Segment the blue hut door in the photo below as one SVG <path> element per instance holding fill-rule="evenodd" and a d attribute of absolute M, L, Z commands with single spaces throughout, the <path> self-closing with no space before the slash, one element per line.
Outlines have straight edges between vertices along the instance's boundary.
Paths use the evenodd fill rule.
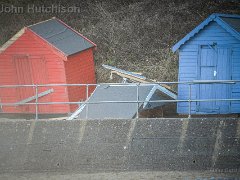
<path fill-rule="evenodd" d="M 222 49 L 206 46 L 202 46 L 200 50 L 199 64 L 199 68 L 198 79 L 201 80 L 228 80 L 229 78 L 229 65 L 230 67 L 229 58 L 229 49 L 224 48 L 220 48 Z M 198 99 L 223 99 L 228 98 L 229 93 L 228 86 L 229 85 L 223 84 L 199 84 L 198 87 Z M 225 111 L 228 112 L 229 110 L 229 102 L 225 102 L 221 101 L 219 102 L 213 101 L 210 101 L 206 102 L 197 102 L 197 111 L 205 113 L 224 113 L 221 111 Z"/>
<path fill-rule="evenodd" d="M 217 80 L 231 80 L 231 49 L 229 48 L 218 48 L 217 51 Z M 231 88 L 231 84 L 216 84 L 216 98 L 219 99 L 229 99 L 231 98 L 230 93 Z M 216 105 L 219 109 L 219 112 L 222 113 L 229 113 L 230 111 L 230 101 L 218 101 L 217 100 Z"/>
<path fill-rule="evenodd" d="M 207 46 L 202 46 L 200 51 L 199 66 L 199 75 L 198 79 L 201 80 L 215 80 L 216 76 L 216 65 L 217 65 L 215 57 L 215 50 Z M 199 84 L 198 99 L 214 99 L 216 98 L 215 89 L 216 89 L 215 84 Z M 217 109 L 216 104 L 214 101 L 211 101 L 207 102 L 197 102 L 197 110 L 201 112 L 205 112 L 212 113 L 216 111 Z"/>

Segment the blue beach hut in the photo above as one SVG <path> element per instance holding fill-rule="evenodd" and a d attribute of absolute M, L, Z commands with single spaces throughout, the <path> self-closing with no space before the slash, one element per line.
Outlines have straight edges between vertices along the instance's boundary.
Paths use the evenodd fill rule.
<path fill-rule="evenodd" d="M 240 80 L 240 15 L 220 14 L 213 14 L 205 20 L 171 48 L 174 52 L 178 51 L 179 55 L 179 68 L 178 81 L 182 82 L 185 81 L 202 81 L 232 80 Z M 234 84 L 200 84 L 192 85 L 191 94 L 191 99 L 240 99 L 240 83 L 236 83 Z M 191 102 L 191 114 L 221 114 L 240 113 L 240 101 L 211 101 L 207 102 Z M 188 85 L 180 84 L 178 86 L 178 100 L 189 100 L 189 89 Z M 179 114 L 185 114 L 189 113 L 189 102 L 179 102 L 177 105 L 177 110 Z"/>

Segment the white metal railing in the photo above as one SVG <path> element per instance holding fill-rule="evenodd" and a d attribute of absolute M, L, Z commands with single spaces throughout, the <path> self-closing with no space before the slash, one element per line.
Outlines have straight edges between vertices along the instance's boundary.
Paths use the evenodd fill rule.
<path fill-rule="evenodd" d="M 240 83 L 240 80 L 207 80 L 209 81 L 203 80 L 200 80 L 196 81 L 174 82 L 165 82 L 143 83 L 112 83 L 90 84 L 43 84 L 21 85 L 0 85 L 0 89 L 5 88 L 19 88 L 24 87 L 35 88 L 35 98 L 35 102 L 30 102 L 24 103 L 20 102 L 12 103 L 8 103 L 0 102 L 0 107 L 6 106 L 29 105 L 35 105 L 35 119 L 38 120 L 39 113 L 38 106 L 41 105 L 67 104 L 75 104 L 79 105 L 84 104 L 91 104 L 114 103 L 136 103 L 136 118 L 139 118 L 139 104 L 142 103 L 152 103 L 167 102 L 171 103 L 182 102 L 188 102 L 188 116 L 190 119 L 191 115 L 192 106 L 191 103 L 194 102 L 200 102 L 223 101 L 240 101 L 240 99 L 236 98 L 222 99 L 192 99 L 192 85 L 201 84 L 233 84 Z M 63 86 L 68 87 L 74 86 L 81 87 L 86 87 L 86 99 L 90 98 L 89 97 L 89 87 L 94 87 L 101 85 L 107 85 L 112 86 L 110 85 L 119 86 L 134 86 L 137 88 L 136 95 L 136 100 L 134 101 L 105 101 L 87 102 L 89 101 L 79 102 L 39 102 L 39 88 L 44 87 L 58 87 L 56 86 L 65 87 Z M 188 99 L 163 100 L 145 101 L 139 100 L 139 86 L 147 86 L 158 85 L 170 85 L 183 84 L 188 85 L 189 89 L 188 94 Z M 87 112 L 86 115 L 87 117 Z"/>

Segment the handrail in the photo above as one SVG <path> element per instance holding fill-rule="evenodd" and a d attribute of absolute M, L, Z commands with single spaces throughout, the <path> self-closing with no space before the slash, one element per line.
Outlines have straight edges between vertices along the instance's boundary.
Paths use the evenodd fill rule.
<path fill-rule="evenodd" d="M 141 86 L 146 86 L 156 84 L 202 84 L 221 83 L 219 84 L 226 83 L 226 84 L 233 83 L 239 83 L 240 81 L 240 80 L 193 80 L 195 81 L 190 81 L 172 82 L 153 82 L 141 83 L 140 82 Z M 117 86 L 117 85 L 121 86 L 122 85 L 135 86 L 140 83 L 107 83 L 89 84 L 84 83 L 80 84 L 38 84 L 38 87 L 45 87 L 52 86 L 50 87 L 59 86 L 87 86 L 87 85 L 91 86 L 102 85 L 113 85 Z M 34 84 L 30 85 L 0 85 L 0 88 L 7 88 L 24 87 L 35 87 L 36 85 L 37 84 Z"/>
<path fill-rule="evenodd" d="M 136 117 L 137 119 L 139 116 L 139 103 L 153 103 L 176 102 L 188 102 L 188 111 L 189 109 L 188 116 L 190 119 L 191 115 L 191 109 L 192 111 L 191 104 L 193 102 L 201 102 L 222 101 L 240 101 L 240 99 L 233 98 L 231 99 L 225 99 L 227 98 L 219 99 L 193 99 L 192 96 L 192 87 L 193 85 L 202 84 L 231 84 L 240 83 L 240 80 L 197 80 L 195 81 L 171 82 L 167 82 L 135 83 L 111 83 L 89 84 L 43 84 L 21 85 L 0 85 L 0 88 L 12 88 L 31 87 L 35 88 L 35 102 L 19 103 L 0 103 L 0 106 L 7 106 L 28 105 L 35 105 L 36 109 L 36 121 L 38 118 L 38 106 L 41 105 L 65 104 L 80 104 L 78 105 L 87 104 L 85 105 L 92 104 L 113 103 L 135 103 L 137 104 L 136 109 L 137 110 Z M 136 101 L 101 101 L 91 102 L 87 101 L 81 102 L 39 102 L 38 92 L 40 87 L 50 87 L 63 86 L 70 87 L 75 86 L 86 87 L 86 97 L 88 100 L 89 96 L 89 87 L 96 86 L 101 86 L 99 85 L 114 86 L 132 86 L 137 88 L 136 99 Z M 178 84 L 184 84 L 189 86 L 188 97 L 188 99 L 183 99 L 161 100 L 153 100 L 145 101 L 139 100 L 139 88 L 140 86 L 144 86 L 157 85 L 166 84 L 171 84 L 169 85 Z M 86 119 L 87 117 L 88 116 L 86 112 Z M 88 108 L 87 111 L 88 113 Z"/>

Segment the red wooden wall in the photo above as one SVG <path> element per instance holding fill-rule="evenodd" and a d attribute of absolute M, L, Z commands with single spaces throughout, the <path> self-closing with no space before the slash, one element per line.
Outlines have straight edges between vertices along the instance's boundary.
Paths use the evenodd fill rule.
<path fill-rule="evenodd" d="M 64 62 L 65 66 L 66 74 L 66 80 L 67 84 L 95 84 L 96 82 L 94 64 L 93 52 L 93 48 L 86 50 L 77 54 L 68 57 L 68 61 Z M 85 100 L 86 98 L 87 91 L 86 90 L 86 86 L 75 87 L 73 85 L 72 87 L 68 87 L 69 100 L 72 102 L 76 102 Z M 88 97 L 92 93 L 95 88 L 95 86 L 89 86 Z M 79 106 L 77 105 L 72 105 L 70 107 L 72 113 Z"/>
<path fill-rule="evenodd" d="M 95 76 L 93 53 L 93 48 L 89 49 L 66 58 L 63 54 L 46 42 L 37 35 L 28 29 L 25 29 L 25 33 L 9 47 L 4 52 L 0 54 L 0 85 L 31 84 L 87 84 L 96 83 Z M 43 87 L 39 88 L 39 93 L 50 89 L 54 89 L 54 92 L 45 96 L 39 98 L 39 102 L 59 102 L 80 101 L 86 99 L 86 87 L 70 87 L 62 86 L 58 87 L 54 86 L 55 87 Z M 36 89 L 28 87 L 16 88 L 0 89 L 0 101 L 9 103 L 17 102 L 34 95 Z M 39 113 L 68 113 L 73 111 L 79 106 L 75 105 L 56 104 L 54 105 L 39 105 Z M 35 105 L 22 105 L 20 106 L 4 106 L 2 111 L 8 113 L 35 113 Z M 92 85 L 89 89 L 89 95 L 96 88 Z"/>
<path fill-rule="evenodd" d="M 66 80 L 64 66 L 64 58 L 62 54 L 58 52 L 44 41 L 30 31 L 31 30 L 26 29 L 25 33 L 16 41 L 0 55 L 0 85 L 19 84 L 29 84 L 31 81 L 31 84 L 43 84 L 66 83 Z M 23 99 L 28 96 L 33 96 L 34 91 L 32 88 L 28 88 L 15 88 L 1 89 L 0 93 L 1 102 L 17 102 Z M 54 89 L 54 93 L 47 95 L 43 97 L 39 98 L 39 102 L 48 102 L 52 101 L 54 102 L 58 101 L 61 102 L 68 101 L 67 87 L 45 87 L 43 88 L 39 88 L 39 92 L 52 88 Z M 65 113 L 69 112 L 69 105 L 40 105 L 39 107 L 40 113 Z M 4 106 L 2 111 L 8 113 L 34 113 L 36 107 L 22 106 L 9 106 L 11 107 Z"/>

